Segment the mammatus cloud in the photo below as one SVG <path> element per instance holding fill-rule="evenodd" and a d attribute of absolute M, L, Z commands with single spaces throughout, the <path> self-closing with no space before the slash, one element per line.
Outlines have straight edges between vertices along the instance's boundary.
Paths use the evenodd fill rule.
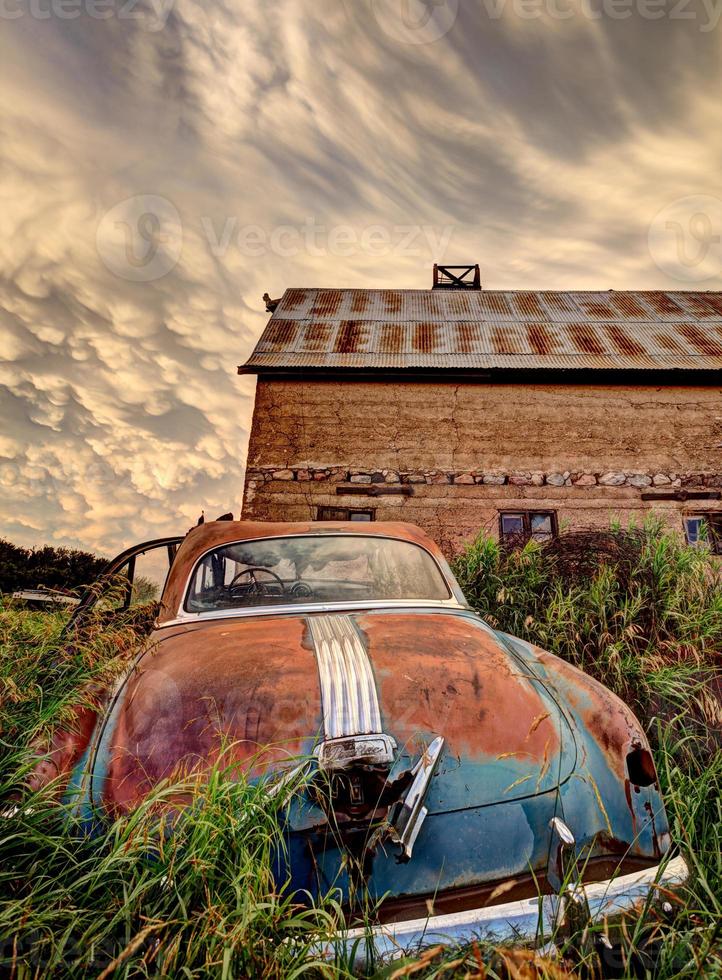
<path fill-rule="evenodd" d="M 61 16 L 49 0 L 42 18 L 28 0 L 2 0 L 0 4 L 0 162 L 3 196 L 0 218 L 1 430 L 0 437 L 0 532 L 24 544 L 66 543 L 110 553 L 143 538 L 185 530 L 201 512 L 239 511 L 254 384 L 234 374 L 266 321 L 260 297 L 292 285 L 426 287 L 432 261 L 481 261 L 485 285 L 503 288 L 719 288 L 722 265 L 722 141 L 719 44 L 721 10 L 710 0 L 686 4 L 686 18 L 670 0 L 661 18 L 640 0 L 369 0 L 163 1 L 110 5 L 110 17 L 94 17 L 91 0 L 77 0 L 77 17 Z"/>

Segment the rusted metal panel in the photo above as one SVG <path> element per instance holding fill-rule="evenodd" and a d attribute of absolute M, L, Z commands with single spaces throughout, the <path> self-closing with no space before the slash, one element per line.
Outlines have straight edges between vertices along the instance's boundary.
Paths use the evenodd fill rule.
<path fill-rule="evenodd" d="M 702 298 L 704 303 L 712 309 L 717 319 L 722 320 L 722 293 L 705 293 Z"/>
<path fill-rule="evenodd" d="M 116 712 L 101 796 L 106 807 L 116 811 L 133 810 L 159 781 L 205 771 L 221 759 L 225 766 L 240 764 L 255 774 L 311 751 L 322 723 L 319 687 L 307 681 L 316 673 L 304 619 L 292 618 L 205 623 L 202 636 L 192 627 L 166 637 L 156 634 L 130 676 Z"/>
<path fill-rule="evenodd" d="M 513 355 L 523 353 L 514 336 L 514 331 L 495 326 L 491 332 L 491 340 L 494 351 L 498 354 L 509 354 Z"/>
<path fill-rule="evenodd" d="M 591 324 L 582 322 L 583 323 L 571 323 L 568 328 L 570 337 L 573 344 L 580 353 L 599 356 L 606 353 L 597 332 Z"/>
<path fill-rule="evenodd" d="M 673 298 L 673 294 L 660 291 L 651 291 L 645 293 L 645 302 L 652 310 L 656 318 L 662 321 L 677 321 L 685 318 L 685 308 L 679 305 Z"/>
<path fill-rule="evenodd" d="M 299 323 L 293 320 L 279 318 L 272 320 L 261 339 L 257 349 L 264 351 L 282 351 L 292 348 L 299 331 Z"/>
<path fill-rule="evenodd" d="M 380 355 L 392 355 L 390 354 L 402 355 L 404 351 L 409 349 L 409 343 L 408 336 L 410 332 L 408 325 L 399 323 L 385 323 L 380 326 L 379 331 L 379 337 L 377 349 Z"/>
<path fill-rule="evenodd" d="M 415 353 L 413 358 L 407 354 L 361 354 L 342 356 L 329 355 L 319 362 L 319 357 L 311 354 L 298 354 L 289 360 L 288 355 L 257 354 L 250 367 L 242 369 L 247 373 L 292 369 L 323 369 L 386 370 L 410 371 L 416 369 L 451 370 L 466 371 L 471 370 L 486 371 L 496 369 L 523 370 L 553 369 L 564 370 L 594 369 L 619 370 L 650 370 L 669 369 L 689 371 L 722 369 L 722 358 L 690 354 L 669 355 L 663 358 L 657 355 L 647 354 L 632 358 L 618 354 L 590 355 L 579 351 L 575 354 L 561 353 L 542 356 L 536 354 L 480 353 L 431 354 Z"/>
<path fill-rule="evenodd" d="M 481 324 L 476 323 L 462 322 L 453 325 L 452 340 L 452 351 L 457 351 L 462 354 L 466 354 L 479 351 L 483 348 L 483 334 Z"/>
<path fill-rule="evenodd" d="M 332 338 L 335 338 L 336 332 L 334 328 L 331 324 L 322 322 L 313 322 L 302 326 L 302 332 L 298 344 L 298 349 L 302 351 L 328 351 Z"/>
<path fill-rule="evenodd" d="M 28 786 L 33 791 L 37 790 L 58 778 L 68 777 L 89 743 L 96 725 L 98 710 L 101 698 L 97 694 L 88 696 L 88 704 L 78 706 L 72 709 L 70 718 L 62 729 L 58 729 L 52 734 L 49 744 L 45 746 L 38 744 L 37 748 L 40 758 L 28 778 Z"/>
<path fill-rule="evenodd" d="M 511 303 L 516 313 L 523 319 L 539 320 L 543 320 L 547 318 L 545 308 L 543 307 L 538 293 L 530 292 L 519 292 L 510 294 Z"/>
<path fill-rule="evenodd" d="M 372 325 L 358 320 L 344 320 L 340 324 L 336 333 L 333 350 L 334 354 L 350 354 L 367 350 L 372 333 Z"/>
<path fill-rule="evenodd" d="M 319 290 L 316 295 L 316 300 L 310 312 L 313 317 L 332 317 L 338 313 L 343 299 L 343 294 L 341 290 Z"/>
<path fill-rule="evenodd" d="M 527 324 L 527 337 L 529 345 L 535 354 L 545 356 L 554 352 L 560 345 L 557 337 L 550 329 L 548 325 L 544 323 L 539 322 Z"/>
<path fill-rule="evenodd" d="M 249 372 L 286 368 L 385 369 L 424 368 L 466 370 L 558 368 L 708 370 L 722 368 L 722 293 L 498 291 L 445 290 L 293 290 L 286 292 L 248 363 L 240 371 Z"/>
<path fill-rule="evenodd" d="M 426 803 L 430 813 L 456 806 L 478 806 L 529 795 L 530 791 L 546 792 L 571 773 L 575 756 L 567 754 L 560 764 L 563 722 L 556 706 L 543 687 L 519 670 L 519 665 L 499 643 L 470 616 L 426 613 L 368 613 L 358 617 L 358 624 L 365 638 L 376 678 L 383 715 L 388 719 L 387 729 L 412 757 L 415 743 L 442 734 L 447 744 L 447 758 L 465 760 L 463 768 L 450 764 L 444 778 L 443 801 L 432 789 Z M 485 777 L 475 781 L 472 773 L 476 766 L 485 767 Z"/>
<path fill-rule="evenodd" d="M 714 304 L 710 304 L 707 298 L 707 294 L 701 294 L 681 292 L 670 294 L 677 303 L 687 310 L 691 319 L 704 321 L 713 320 L 719 320 L 720 316 Z"/>
<path fill-rule="evenodd" d="M 704 355 L 717 358 L 722 357 L 722 344 L 707 330 L 695 324 L 684 324 L 679 327 L 679 331 L 685 339 L 698 351 Z"/>
<path fill-rule="evenodd" d="M 555 322 L 562 322 L 578 318 L 580 313 L 579 309 L 572 294 L 558 291 L 546 291 L 540 294 L 540 298 L 542 305 L 548 310 L 548 320 Z"/>
<path fill-rule="evenodd" d="M 622 355 L 637 356 L 641 356 L 645 354 L 645 350 L 643 346 L 623 328 L 622 324 L 616 323 L 612 323 L 604 326 L 610 341 L 616 350 Z"/>
<path fill-rule="evenodd" d="M 414 328 L 412 344 L 413 350 L 421 353 L 438 352 L 442 346 L 441 329 L 441 324 L 437 324 L 432 322 L 420 322 L 415 324 Z"/>
<path fill-rule="evenodd" d="M 610 296 L 610 304 L 616 312 L 616 315 L 626 320 L 648 320 L 651 310 L 645 304 L 643 298 L 633 293 L 614 292 Z"/>
<path fill-rule="evenodd" d="M 645 854 L 659 858 L 670 846 L 669 829 L 661 800 L 659 786 L 647 739 L 633 713 L 619 698 L 597 681 L 562 659 L 516 638 L 507 637 L 514 649 L 529 657 L 572 715 L 580 751 L 577 762 L 577 772 L 586 774 L 582 779 L 569 781 L 562 790 L 565 820 L 585 829 L 580 836 L 594 853 Z M 635 783 L 630 770 L 629 756 L 640 752 L 648 757 L 649 775 Z"/>
<path fill-rule="evenodd" d="M 573 293 L 573 300 L 586 319 L 593 321 L 628 320 L 649 320 L 652 312 L 644 303 L 640 295 L 632 293 L 606 292 L 602 293 Z"/>

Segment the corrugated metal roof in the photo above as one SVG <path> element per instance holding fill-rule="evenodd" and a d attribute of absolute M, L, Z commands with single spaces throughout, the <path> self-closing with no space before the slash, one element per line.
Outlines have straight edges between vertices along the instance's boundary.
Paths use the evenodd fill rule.
<path fill-rule="evenodd" d="M 722 368 L 722 292 L 582 292 L 534 291 L 290 289 L 283 296 L 248 362 L 239 369 L 243 374 L 288 369 L 506 369 L 510 368 L 715 370 Z"/>

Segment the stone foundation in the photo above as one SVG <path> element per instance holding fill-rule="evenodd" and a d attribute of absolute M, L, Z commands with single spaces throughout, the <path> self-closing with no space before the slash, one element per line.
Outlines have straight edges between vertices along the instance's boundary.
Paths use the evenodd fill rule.
<path fill-rule="evenodd" d="M 722 488 L 722 473 L 676 473 L 612 471 L 597 473 L 566 470 L 562 472 L 484 472 L 479 470 L 456 472 L 433 470 L 378 470 L 337 467 L 280 467 L 264 466 L 258 469 L 248 469 L 246 476 L 247 493 L 256 489 L 264 482 L 281 481 L 349 483 L 355 485 L 463 485 L 580 487 L 632 487 L 640 489 Z"/>

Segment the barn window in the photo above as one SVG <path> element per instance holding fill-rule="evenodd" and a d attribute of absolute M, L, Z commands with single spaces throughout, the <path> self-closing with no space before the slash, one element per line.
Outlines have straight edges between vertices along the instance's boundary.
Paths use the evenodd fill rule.
<path fill-rule="evenodd" d="M 375 509 L 355 509 L 328 507 L 317 507 L 317 513 L 316 520 L 321 521 L 338 521 L 369 522 L 375 520 Z"/>
<path fill-rule="evenodd" d="M 684 523 L 687 542 L 694 547 L 699 547 L 703 545 L 708 545 L 714 554 L 722 554 L 722 512 L 718 513 L 710 513 L 685 517 Z"/>
<path fill-rule="evenodd" d="M 555 511 L 547 511 L 529 512 L 515 511 L 500 513 L 500 539 L 506 543 L 517 544 L 523 544 L 530 540 L 543 542 L 551 539 L 557 535 L 557 520 Z"/>

